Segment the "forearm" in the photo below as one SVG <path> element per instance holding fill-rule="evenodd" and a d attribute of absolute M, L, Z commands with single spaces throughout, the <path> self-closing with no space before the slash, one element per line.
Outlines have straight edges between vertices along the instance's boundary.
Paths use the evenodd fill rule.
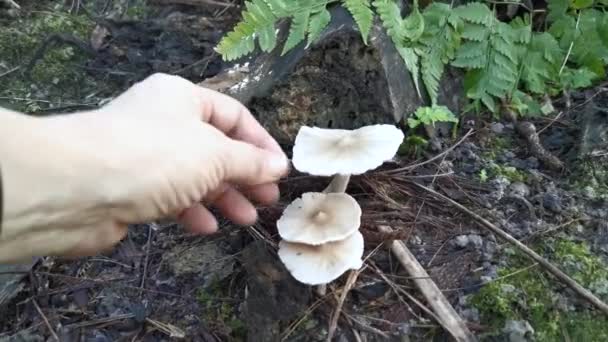
<path fill-rule="evenodd" d="M 97 167 L 93 166 L 95 152 L 90 149 L 86 139 L 95 139 L 72 123 L 75 118 L 70 116 L 58 116 L 46 118 L 39 118 L 5 110 L 0 108 L 0 165 L 2 176 L 2 190 L 3 204 L 2 229 L 0 233 L 0 263 L 17 257 L 30 255 L 32 251 L 40 250 L 44 244 L 50 244 L 50 237 L 60 234 L 54 227 L 62 227 L 68 230 L 87 224 L 87 217 L 82 216 L 91 212 L 91 208 L 100 206 L 99 185 L 95 183 L 94 178 Z M 63 238 L 69 239 L 69 234 Z"/>

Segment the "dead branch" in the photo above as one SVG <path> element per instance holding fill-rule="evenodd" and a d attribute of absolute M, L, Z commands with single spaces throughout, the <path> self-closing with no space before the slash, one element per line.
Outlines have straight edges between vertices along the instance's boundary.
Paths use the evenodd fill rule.
<path fill-rule="evenodd" d="M 516 124 L 516 129 L 521 136 L 527 141 L 530 148 L 530 152 L 536 157 L 541 160 L 544 164 L 553 169 L 559 170 L 563 169 L 564 166 L 562 161 L 548 151 L 540 144 L 540 140 L 535 127 L 533 124 L 527 121 L 523 121 Z"/>
<path fill-rule="evenodd" d="M 409 251 L 403 242 L 399 241 L 393 241 L 391 245 L 391 250 L 409 274 L 414 277 L 413 281 L 418 287 L 436 314 L 441 325 L 458 341 L 477 341 L 476 337 L 472 334 L 440 290 L 422 266 L 416 259 L 414 255 Z M 387 226 L 379 226 L 378 230 L 385 232 L 392 232 L 391 228 Z"/>
<path fill-rule="evenodd" d="M 423 162 L 395 169 L 384 171 L 384 173 L 394 174 L 396 173 L 400 173 L 404 171 L 410 171 L 416 168 L 432 162 L 445 156 L 448 154 L 469 137 L 473 132 L 471 128 L 460 140 L 453 145 L 448 148 L 444 151 L 429 159 Z"/>
<path fill-rule="evenodd" d="M 413 183 L 417 186 L 438 198 L 443 199 L 480 222 L 482 226 L 493 232 L 514 245 L 561 281 L 608 316 L 608 305 L 602 301 L 592 293 L 579 284 L 573 279 L 525 245 L 498 227 L 457 202 L 421 184 Z"/>
<path fill-rule="evenodd" d="M 331 317 L 330 322 L 328 333 L 326 341 L 331 342 L 337 327 L 339 318 L 347 295 L 352 287 L 355 283 L 359 275 L 364 268 L 355 271 L 351 271 L 343 288 L 336 307 L 333 312 Z"/>

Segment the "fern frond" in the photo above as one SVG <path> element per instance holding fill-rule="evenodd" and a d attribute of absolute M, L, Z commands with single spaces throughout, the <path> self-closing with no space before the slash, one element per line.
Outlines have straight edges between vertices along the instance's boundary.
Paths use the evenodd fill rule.
<path fill-rule="evenodd" d="M 301 12 L 295 14 L 291 22 L 288 36 L 283 48 L 282 55 L 286 54 L 290 50 L 305 39 L 309 23 L 311 11 L 308 9 Z"/>
<path fill-rule="evenodd" d="M 460 19 L 453 13 L 449 5 L 441 3 L 434 3 L 425 8 L 423 15 L 425 23 L 425 30 L 420 40 L 422 46 L 420 55 L 421 57 L 421 77 L 431 100 L 432 105 L 436 105 L 439 88 L 439 84 L 443 74 L 445 66 L 450 60 L 454 58 L 456 49 L 460 42 L 460 38 L 457 32 L 457 28 L 462 25 Z"/>
<path fill-rule="evenodd" d="M 329 11 L 328 11 L 326 7 L 322 7 L 319 11 L 312 14 L 309 21 L 308 36 L 308 40 L 307 47 L 316 42 L 322 32 L 328 25 L 331 20 L 331 15 Z"/>
<path fill-rule="evenodd" d="M 422 97 L 419 81 L 420 69 L 420 60 L 419 56 L 409 40 L 416 35 L 415 28 L 413 24 L 416 19 L 405 22 L 400 13 L 400 9 L 394 0 L 375 0 L 373 4 L 381 20 L 383 26 L 389 35 L 412 77 L 418 96 Z M 415 12 L 409 15 L 418 16 Z"/>
<path fill-rule="evenodd" d="M 480 2 L 470 2 L 470 3 L 455 8 L 454 11 L 455 14 L 464 20 L 470 23 L 482 25 L 487 27 L 491 25 L 495 21 L 495 17 L 493 12 L 484 4 Z"/>
<path fill-rule="evenodd" d="M 343 0 L 344 5 L 351 14 L 353 18 L 357 24 L 363 40 L 366 45 L 367 41 L 373 22 L 374 13 L 371 7 L 371 0 Z"/>
<path fill-rule="evenodd" d="M 309 37 L 309 44 L 318 37 L 329 21 L 325 5 L 338 0 L 251 0 L 245 2 L 245 9 L 242 13 L 242 20 L 234 27 L 232 31 L 225 35 L 215 49 L 226 61 L 237 59 L 252 52 L 255 48 L 256 38 L 261 51 L 268 52 L 272 50 L 277 46 L 277 36 L 276 23 L 281 19 L 291 19 L 288 37 L 282 52 L 284 54 L 306 38 L 307 33 Z"/>
<path fill-rule="evenodd" d="M 399 7 L 395 1 L 389 0 L 376 0 L 372 3 L 376 10 L 376 12 L 379 16 L 382 22 L 383 27 L 387 30 L 387 33 L 392 39 L 395 44 L 400 45 L 402 44 L 404 38 L 402 26 L 403 25 Z"/>
<path fill-rule="evenodd" d="M 519 68 L 522 56 L 521 52 L 529 38 L 524 35 L 527 29 L 524 25 L 520 27 L 513 27 L 496 19 L 490 9 L 479 3 L 471 3 L 457 8 L 453 11 L 458 14 L 465 22 L 464 32 L 469 32 L 462 37 L 467 41 L 460 47 L 452 64 L 457 67 L 468 69 L 465 84 L 467 91 L 467 96 L 476 101 L 480 101 L 493 112 L 497 111 L 494 98 L 506 98 L 516 87 L 519 81 L 520 72 Z"/>

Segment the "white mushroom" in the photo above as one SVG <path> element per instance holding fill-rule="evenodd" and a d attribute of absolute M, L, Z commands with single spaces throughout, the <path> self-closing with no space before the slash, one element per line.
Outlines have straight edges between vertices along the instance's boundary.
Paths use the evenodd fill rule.
<path fill-rule="evenodd" d="M 288 242 L 283 240 L 279 244 L 279 248 L 278 255 L 286 267 L 296 280 L 303 283 L 311 285 L 323 285 L 333 281 L 349 269 L 359 269 L 362 265 L 362 258 L 364 247 L 363 235 L 357 231 L 349 236 L 345 239 L 316 246 Z"/>
<path fill-rule="evenodd" d="M 294 243 L 302 243 L 310 245 L 318 245 L 343 239 L 357 231 L 361 221 L 361 208 L 355 199 L 346 193 L 329 193 L 309 192 L 304 194 L 286 207 L 281 217 L 277 222 L 277 229 L 282 239 Z"/>
<path fill-rule="evenodd" d="M 320 176 L 347 175 L 358 175 L 376 168 L 385 162 L 393 158 L 404 138 L 403 132 L 394 125 L 380 124 L 358 128 L 354 130 L 330 129 L 302 126 L 297 135 L 293 149 L 293 157 L 292 161 L 295 168 L 302 172 Z"/>

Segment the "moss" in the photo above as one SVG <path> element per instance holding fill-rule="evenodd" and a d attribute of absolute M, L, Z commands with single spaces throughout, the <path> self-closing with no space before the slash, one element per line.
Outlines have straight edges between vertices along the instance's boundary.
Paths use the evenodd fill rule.
<path fill-rule="evenodd" d="M 210 329 L 220 331 L 228 335 L 233 339 L 237 341 L 241 341 L 245 339 L 247 332 L 246 325 L 244 321 L 238 317 L 238 307 L 230 298 L 228 291 L 229 286 L 226 285 L 226 280 L 222 281 L 213 280 L 209 286 L 205 289 L 199 289 L 196 296 L 197 300 L 201 306 L 201 319 Z"/>
<path fill-rule="evenodd" d="M 87 42 L 94 25 L 85 15 L 74 15 L 55 9 L 41 9 L 34 11 L 26 12 L 19 18 L 0 22 L 0 73 L 20 66 L 18 71 L 3 76 L 0 86 L 0 105 L 21 111 L 31 113 L 54 106 L 66 105 L 70 102 L 75 102 L 99 90 L 98 85 L 91 77 L 87 75 L 81 66 L 86 62 L 87 56 L 76 47 L 63 44 L 58 44 L 49 48 L 31 71 L 29 79 L 24 72 L 27 65 L 32 59 L 36 51 L 47 38 L 53 34 L 69 35 Z"/>
<path fill-rule="evenodd" d="M 527 178 L 528 178 L 525 172 L 521 171 L 514 167 L 506 165 L 491 163 L 487 170 L 487 176 L 492 177 L 503 176 L 511 182 L 526 182 Z"/>
<path fill-rule="evenodd" d="M 587 309 L 573 307 L 568 311 L 558 304 L 558 290 L 561 286 L 558 282 L 536 267 L 521 271 L 525 266 L 531 263 L 517 253 L 509 257 L 510 266 L 499 270 L 499 279 L 485 286 L 471 298 L 470 303 L 480 311 L 482 322 L 490 326 L 490 332 L 482 337 L 488 339 L 501 335 L 501 331 L 507 320 L 527 320 L 535 330 L 534 341 L 562 341 L 566 335 L 573 341 L 608 341 L 608 317 Z M 560 238 L 535 247 L 551 256 L 550 260 L 584 286 L 605 299 L 608 294 L 604 290 L 608 281 L 608 268 L 597 256 L 593 255 L 585 244 Z"/>

